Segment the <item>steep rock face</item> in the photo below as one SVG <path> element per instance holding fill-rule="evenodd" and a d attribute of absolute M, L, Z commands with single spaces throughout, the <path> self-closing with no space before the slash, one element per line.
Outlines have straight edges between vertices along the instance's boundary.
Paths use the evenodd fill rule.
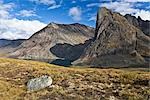
<path fill-rule="evenodd" d="M 136 18 L 135 16 L 131 16 L 130 14 L 126 14 L 125 17 L 128 21 L 128 22 L 138 28 L 142 31 L 144 31 L 142 32 L 148 36 L 150 36 L 150 21 L 146 20 L 147 21 L 142 20 L 140 17 Z"/>
<path fill-rule="evenodd" d="M 62 45 L 66 43 L 66 44 L 73 45 L 71 46 L 78 44 L 84 44 L 85 41 L 88 40 L 94 36 L 94 28 L 88 27 L 84 25 L 78 24 L 78 23 L 66 25 L 67 24 L 61 24 L 51 23 L 43 29 L 36 33 L 27 40 L 20 45 L 17 50 L 13 53 L 11 53 L 11 57 L 14 57 L 26 59 L 59 59 L 60 57 L 56 54 L 50 51 L 51 50 L 49 49 L 58 44 L 62 44 Z M 62 53 L 66 53 L 65 51 Z M 66 55 L 70 56 L 67 54 L 66 54 Z M 63 58 L 62 56 L 61 58 Z"/>
<path fill-rule="evenodd" d="M 94 40 L 86 49 L 84 53 L 79 60 L 78 60 L 73 64 L 83 64 L 97 66 L 103 66 L 116 67 L 121 66 L 126 67 L 131 65 L 142 64 L 146 62 L 142 56 L 146 56 L 149 57 L 150 53 L 149 52 L 150 49 L 148 45 L 150 42 L 150 38 L 147 36 L 140 30 L 129 23 L 126 18 L 121 15 L 118 13 L 113 12 L 105 8 L 101 8 L 98 13 L 97 16 L 96 31 Z"/>

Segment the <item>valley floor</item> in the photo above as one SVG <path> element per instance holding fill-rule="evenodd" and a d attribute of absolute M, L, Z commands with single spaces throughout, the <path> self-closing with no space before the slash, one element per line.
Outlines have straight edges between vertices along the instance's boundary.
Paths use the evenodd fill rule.
<path fill-rule="evenodd" d="M 0 100 L 147 100 L 150 96 L 150 89 L 149 84 L 150 76 L 150 72 L 142 69 L 138 71 L 139 70 L 130 69 L 132 70 L 124 69 L 106 69 L 86 68 L 74 67 L 70 68 L 66 67 L 62 67 L 45 63 L 41 62 L 31 61 L 20 60 L 4 58 L 0 58 Z M 51 76 L 53 80 L 53 84 L 52 86 L 39 91 L 33 92 L 28 92 L 26 88 L 26 84 L 28 80 L 37 77 L 41 76 L 42 75 L 49 75 Z"/>

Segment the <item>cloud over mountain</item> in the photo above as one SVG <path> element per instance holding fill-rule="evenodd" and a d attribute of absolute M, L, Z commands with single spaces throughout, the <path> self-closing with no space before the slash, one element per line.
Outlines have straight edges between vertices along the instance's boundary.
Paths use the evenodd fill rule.
<path fill-rule="evenodd" d="M 0 38 L 11 39 L 28 38 L 34 33 L 39 30 L 45 26 L 47 25 L 45 24 L 44 23 L 37 20 L 29 20 L 25 19 L 27 20 L 19 19 L 11 16 L 15 16 L 9 12 L 11 12 L 11 11 L 15 6 L 15 4 L 11 3 L 6 3 L 0 2 Z M 22 16 L 26 17 L 33 16 L 38 16 L 32 11 L 31 11 L 24 10 L 20 11 L 19 15 Z"/>
<path fill-rule="evenodd" d="M 131 4 L 131 0 L 125 0 L 118 2 L 117 1 L 115 2 L 103 3 L 99 6 L 104 7 L 106 7 L 113 10 L 117 12 L 119 12 L 123 15 L 127 14 L 131 14 L 137 17 L 139 16 L 144 20 L 150 20 L 150 11 L 148 10 L 147 10 L 136 8 L 136 2 L 144 2 L 144 1 L 140 0 L 133 0 Z M 145 0 L 145 1 L 146 2 L 150 1 L 149 0 Z"/>
<path fill-rule="evenodd" d="M 0 38 L 11 39 L 26 38 L 26 39 L 28 38 L 34 33 L 45 26 L 47 25 L 37 20 L 21 20 L 14 18 L 12 19 L 4 19 L 0 21 Z"/>
<path fill-rule="evenodd" d="M 31 10 L 22 10 L 18 13 L 20 14 L 16 14 L 24 17 L 37 16 L 35 11 Z"/>

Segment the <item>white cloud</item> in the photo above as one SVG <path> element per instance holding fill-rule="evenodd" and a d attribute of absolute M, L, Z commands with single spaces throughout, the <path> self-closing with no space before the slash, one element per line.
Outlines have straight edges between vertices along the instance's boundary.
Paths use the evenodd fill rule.
<path fill-rule="evenodd" d="M 139 11 L 137 10 L 139 9 L 134 9 L 133 6 L 134 5 L 126 2 L 113 2 L 111 3 L 104 3 L 100 5 L 103 7 L 108 7 L 106 8 L 111 9 L 117 12 L 119 12 L 124 15 L 127 14 L 132 14 Z"/>
<path fill-rule="evenodd" d="M 78 21 L 82 20 L 81 19 L 81 17 L 82 13 L 81 8 L 77 7 L 73 7 L 71 8 L 70 8 L 69 12 L 69 16 L 72 16 L 73 20 Z"/>
<path fill-rule="evenodd" d="M 61 0 L 59 4 L 54 4 L 50 7 L 47 9 L 55 9 L 61 7 L 62 5 L 63 0 Z"/>
<path fill-rule="evenodd" d="M 48 8 L 49 9 L 55 9 L 61 7 L 61 5 L 54 5 Z"/>
<path fill-rule="evenodd" d="M 88 21 L 96 21 L 96 16 L 91 16 L 93 17 L 90 17 Z"/>
<path fill-rule="evenodd" d="M 135 8 L 136 4 L 135 3 L 131 3 L 123 1 L 121 2 L 117 2 L 107 3 L 103 3 L 99 6 L 103 7 L 107 7 L 108 9 L 112 9 L 113 11 L 121 13 L 122 15 L 129 14 L 136 16 L 136 17 L 139 16 L 144 20 L 150 20 L 150 16 L 149 18 L 150 14 L 150 11 L 143 10 Z"/>
<path fill-rule="evenodd" d="M 145 8 L 148 9 L 149 9 L 150 11 L 150 5 Z"/>
<path fill-rule="evenodd" d="M 75 2 L 77 1 L 73 0 L 72 3 L 77 3 Z"/>
<path fill-rule="evenodd" d="M 91 4 L 87 4 L 86 7 L 88 7 L 99 6 L 101 4 L 97 3 L 89 3 Z"/>
<path fill-rule="evenodd" d="M 37 16 L 35 12 L 36 11 L 30 10 L 22 10 L 18 13 L 20 14 L 16 14 L 24 17 Z"/>
<path fill-rule="evenodd" d="M 5 4 L 2 2 L 0 2 L 0 40 L 1 38 L 8 39 L 15 39 L 24 38 L 28 38 L 34 33 L 37 31 L 38 31 L 42 28 L 46 26 L 47 25 L 37 20 L 23 20 L 15 18 L 12 18 L 13 15 L 10 14 L 10 11 L 14 9 L 13 8 L 14 4 L 10 3 Z M 27 13 L 29 14 L 26 13 L 26 17 L 28 14 L 28 16 L 32 14 Z"/>
<path fill-rule="evenodd" d="M 141 10 L 135 14 L 136 17 L 140 16 L 142 19 L 146 20 L 150 20 L 150 11 Z"/>
<path fill-rule="evenodd" d="M 34 2 L 41 4 L 47 5 L 51 5 L 56 4 L 56 1 L 54 0 L 28 0 Z"/>
<path fill-rule="evenodd" d="M 28 1 L 39 3 L 37 4 L 42 4 L 50 6 L 48 9 L 51 10 L 51 9 L 55 9 L 61 7 L 61 5 L 63 1 L 64 0 L 60 0 L 60 3 L 58 4 L 57 5 L 56 0 L 30 0 Z"/>
<path fill-rule="evenodd" d="M 37 20 L 21 20 L 14 18 L 12 19 L 0 19 L 0 38 L 14 39 L 23 38 L 28 38 L 34 33 L 38 31 L 47 25 Z"/>
<path fill-rule="evenodd" d="M 11 17 L 9 13 L 9 9 L 10 11 L 11 9 L 12 8 L 16 5 L 12 3 L 3 4 L 2 0 L 0 3 L 0 18 L 10 18 Z"/>

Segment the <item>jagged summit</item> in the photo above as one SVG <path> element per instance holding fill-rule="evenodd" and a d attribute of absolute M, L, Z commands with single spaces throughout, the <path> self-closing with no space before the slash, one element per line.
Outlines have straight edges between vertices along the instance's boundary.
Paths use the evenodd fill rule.
<path fill-rule="evenodd" d="M 143 56 L 150 56 L 150 53 L 147 51 L 150 50 L 148 43 L 150 43 L 150 38 L 143 33 L 142 31 L 130 24 L 126 18 L 120 14 L 112 11 L 105 8 L 100 8 L 97 15 L 96 29 L 95 34 L 95 39 L 86 49 L 84 53 L 81 57 L 82 58 L 75 62 L 77 62 L 79 61 L 80 64 L 84 64 L 96 66 L 127 66 L 136 64 L 140 64 L 145 63 Z"/>
<path fill-rule="evenodd" d="M 68 25 L 73 26 L 81 26 L 90 27 L 83 24 L 77 23 L 65 24 L 53 22 L 50 23 L 46 26 L 56 25 L 61 26 L 65 25 L 63 26 L 70 26 Z M 91 28 L 92 28 L 92 27 L 91 26 Z"/>
<path fill-rule="evenodd" d="M 56 22 L 51 22 L 51 23 L 47 25 L 47 27 L 51 27 L 52 25 L 52 27 L 57 29 L 58 27 L 59 29 L 59 24 L 55 23 Z"/>
<path fill-rule="evenodd" d="M 126 14 L 125 17 L 128 21 L 129 23 L 133 25 L 139 29 L 145 34 L 148 36 L 150 36 L 150 21 L 146 20 L 142 20 L 141 17 L 136 18 L 136 17 L 129 14 Z"/>
<path fill-rule="evenodd" d="M 130 15 L 126 15 L 124 16 L 116 12 L 114 12 L 104 7 L 99 9 L 97 14 L 96 29 L 87 26 L 82 24 L 77 23 L 69 24 L 60 24 L 52 22 L 46 26 L 46 27 L 32 35 L 30 38 L 20 43 L 15 49 L 15 51 L 10 53 L 10 57 L 13 57 L 25 59 L 48 59 L 49 62 L 52 59 L 59 62 L 60 59 L 66 61 L 72 61 L 70 62 L 76 61 L 72 64 L 77 64 L 95 66 L 121 67 L 119 66 L 125 67 L 133 65 L 142 65 L 148 62 L 150 57 L 150 49 L 149 45 L 150 41 L 149 32 L 149 21 L 144 21 L 140 18 L 137 18 Z M 64 62 L 67 63 L 69 62 Z"/>

